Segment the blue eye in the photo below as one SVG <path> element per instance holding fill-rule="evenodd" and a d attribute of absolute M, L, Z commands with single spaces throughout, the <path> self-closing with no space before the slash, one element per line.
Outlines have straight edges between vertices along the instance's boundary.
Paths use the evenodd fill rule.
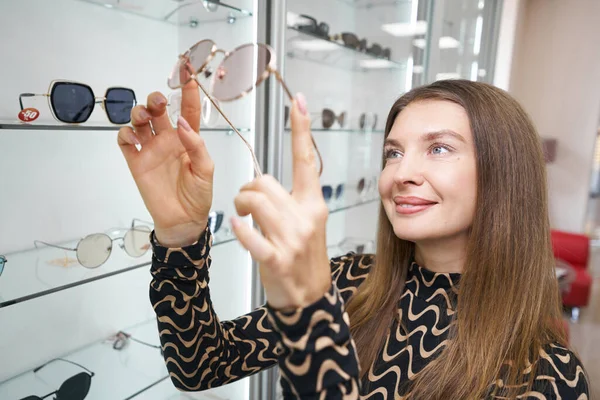
<path fill-rule="evenodd" d="M 444 153 L 440 151 L 435 151 L 438 150 L 444 150 L 447 152 L 451 151 L 450 150 L 448 147 L 441 145 L 435 145 L 431 147 L 431 152 L 436 155 L 444 154 Z"/>
<path fill-rule="evenodd" d="M 402 153 L 397 150 L 393 149 L 390 149 L 385 151 L 385 158 L 388 159 L 394 158 L 398 158 L 402 156 Z"/>

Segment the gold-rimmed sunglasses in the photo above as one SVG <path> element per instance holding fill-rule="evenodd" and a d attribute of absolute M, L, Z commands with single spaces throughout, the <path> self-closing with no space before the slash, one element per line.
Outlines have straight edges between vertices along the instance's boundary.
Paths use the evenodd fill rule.
<path fill-rule="evenodd" d="M 230 126 L 243 141 L 251 153 L 253 160 L 255 172 L 258 176 L 263 176 L 251 145 L 241 134 L 219 106 L 218 102 L 227 102 L 239 99 L 250 93 L 253 88 L 259 85 L 272 74 L 281 84 L 288 98 L 293 102 L 293 96 L 275 65 L 275 52 L 270 46 L 260 43 L 250 43 L 241 45 L 229 52 L 219 49 L 211 39 L 205 39 L 196 43 L 180 56 L 168 79 L 168 86 L 173 89 L 181 88 L 194 79 L 215 108 Z M 224 57 L 214 72 L 208 69 L 208 64 L 219 53 L 223 53 Z M 319 177 L 322 173 L 323 167 L 321 155 L 312 135 L 311 139 L 319 159 Z M 206 78 L 211 77 L 209 91 L 203 86 L 198 77 L 201 72 Z M 256 68 L 251 68 L 255 59 L 257 63 Z"/>

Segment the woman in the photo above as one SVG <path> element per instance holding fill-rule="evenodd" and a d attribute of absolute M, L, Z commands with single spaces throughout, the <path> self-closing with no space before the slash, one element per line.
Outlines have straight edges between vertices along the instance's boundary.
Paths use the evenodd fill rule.
<path fill-rule="evenodd" d="M 304 98 L 298 95 L 292 109 L 293 151 L 293 189 L 291 195 L 268 175 L 244 186 L 234 201 L 239 215 L 252 215 L 264 234 L 232 218 L 232 227 L 239 240 L 258 262 L 268 304 L 232 321 L 220 322 L 212 307 L 208 290 L 211 236 L 205 222 L 211 205 L 213 165 L 197 131 L 199 120 L 197 90 L 192 82 L 183 91 L 186 108 L 176 133 L 168 126 L 163 95 L 151 94 L 147 108 L 140 106 L 132 114 L 133 127 L 120 130 L 119 143 L 154 222 L 151 300 L 157 313 L 164 356 L 174 384 L 182 390 L 201 390 L 229 383 L 279 363 L 285 397 L 386 399 L 393 398 L 432 399 L 515 398 L 556 399 L 587 399 L 590 392 L 583 367 L 566 342 L 561 326 L 560 302 L 550 241 L 544 161 L 537 133 L 523 109 L 506 93 L 487 84 L 455 80 L 441 81 L 409 91 L 392 106 L 385 129 L 384 159 L 379 184 L 381 202 L 376 255 L 349 254 L 327 261 L 325 235 L 327 209 L 321 195 Z M 133 147 L 136 141 L 144 146 L 139 153 Z"/>

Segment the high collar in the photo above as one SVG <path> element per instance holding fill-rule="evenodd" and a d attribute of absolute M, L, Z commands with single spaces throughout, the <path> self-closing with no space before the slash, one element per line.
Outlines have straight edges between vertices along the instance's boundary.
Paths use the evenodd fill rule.
<path fill-rule="evenodd" d="M 458 289 L 458 285 L 461 275 L 460 273 L 437 273 L 429 270 L 419 265 L 415 262 L 412 262 L 409 267 L 406 282 L 406 288 L 412 292 L 416 296 L 428 302 L 439 302 L 448 303 L 449 297 L 455 299 Z"/>

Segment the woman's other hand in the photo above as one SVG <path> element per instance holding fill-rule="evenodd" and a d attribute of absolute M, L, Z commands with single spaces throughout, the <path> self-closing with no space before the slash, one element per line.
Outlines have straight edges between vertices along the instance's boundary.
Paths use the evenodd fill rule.
<path fill-rule="evenodd" d="M 235 200 L 235 207 L 240 216 L 252 215 L 262 233 L 232 217 L 232 227 L 239 241 L 259 264 L 261 280 L 265 289 L 269 306 L 279 310 L 289 310 L 305 307 L 318 300 L 326 293 L 331 284 L 331 277 L 325 237 L 328 209 L 322 195 L 310 128 L 310 120 L 303 95 L 298 95 L 293 104 L 291 115 L 293 166 L 293 189 L 291 194 L 271 176 L 266 175 L 258 178 L 243 187 Z"/>

